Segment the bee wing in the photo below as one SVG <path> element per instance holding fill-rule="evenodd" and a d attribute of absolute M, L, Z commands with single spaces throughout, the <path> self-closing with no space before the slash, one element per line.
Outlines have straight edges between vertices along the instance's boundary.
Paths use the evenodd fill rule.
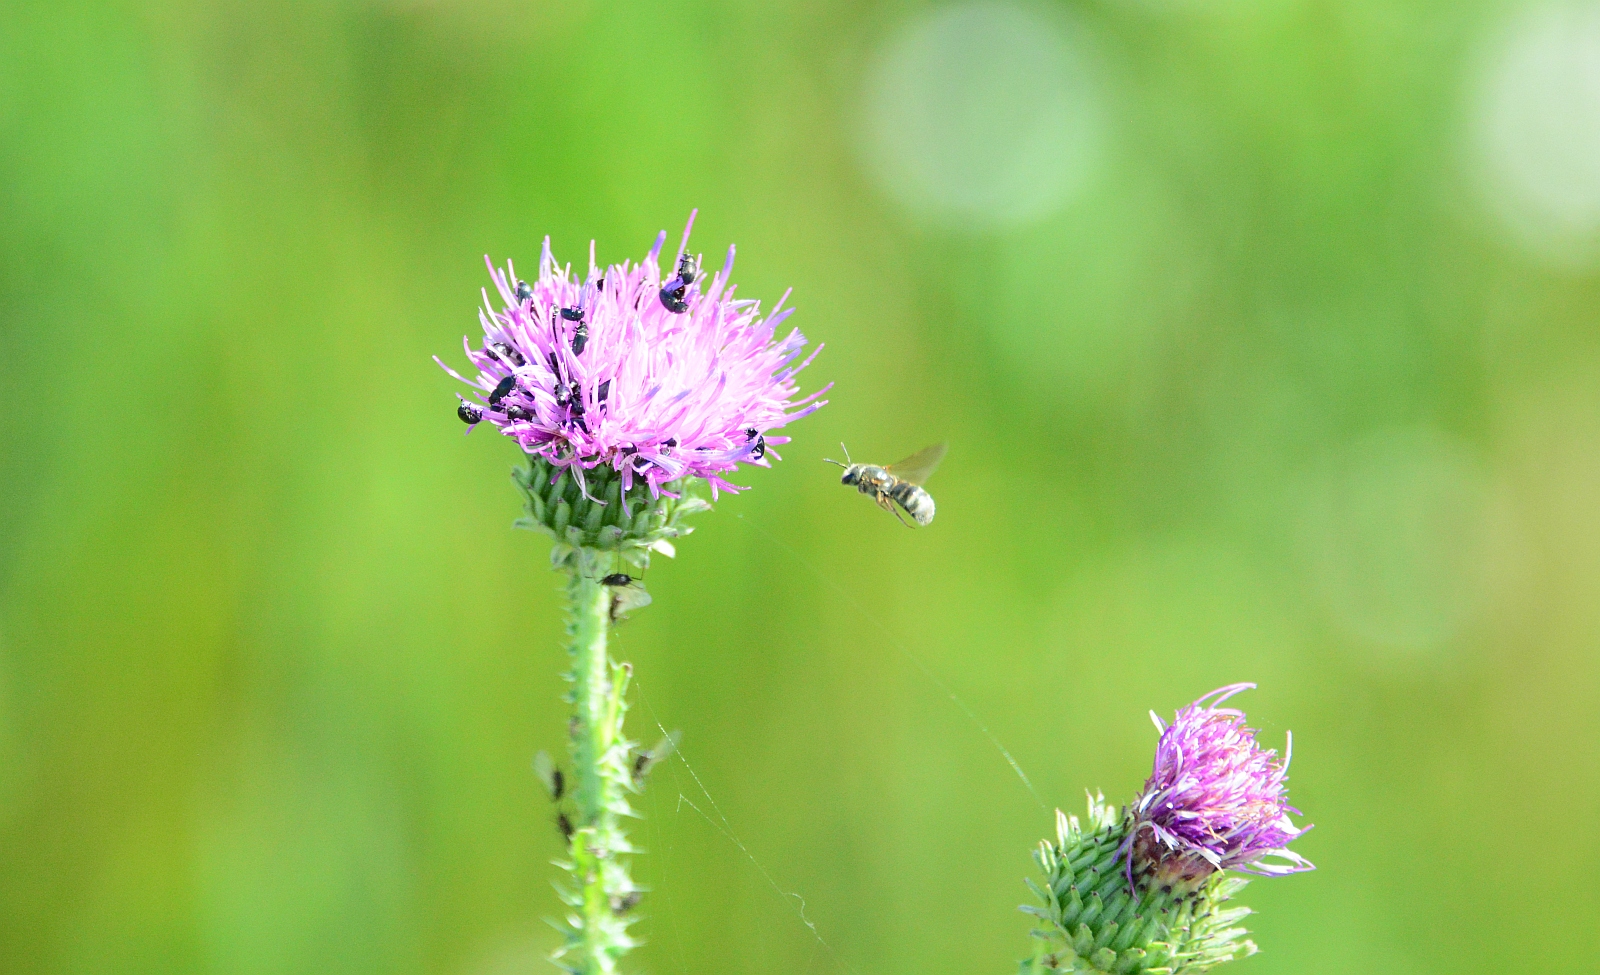
<path fill-rule="evenodd" d="M 902 480 L 917 485 L 924 483 L 932 474 L 939 464 L 947 450 L 947 443 L 940 443 L 928 447 L 886 468 L 889 473 Z"/>

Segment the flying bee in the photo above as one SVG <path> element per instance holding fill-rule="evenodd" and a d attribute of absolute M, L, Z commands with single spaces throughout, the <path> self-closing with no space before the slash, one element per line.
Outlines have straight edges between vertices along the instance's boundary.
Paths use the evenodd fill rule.
<path fill-rule="evenodd" d="M 936 508 L 933 497 L 920 486 L 933 472 L 945 454 L 948 445 L 941 443 L 926 448 L 894 464 L 885 467 L 851 462 L 846 448 L 846 463 L 825 459 L 845 469 L 840 483 L 855 486 L 860 492 L 871 496 L 880 507 L 895 514 L 903 523 L 910 527 L 891 502 L 896 502 L 919 525 L 926 526 L 934 519 Z"/>

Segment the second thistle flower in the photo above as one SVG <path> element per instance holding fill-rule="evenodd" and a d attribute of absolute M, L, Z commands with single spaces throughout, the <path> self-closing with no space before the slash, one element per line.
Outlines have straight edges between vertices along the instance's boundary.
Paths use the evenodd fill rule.
<path fill-rule="evenodd" d="M 1255 684 L 1241 683 L 1217 689 L 1177 712 L 1170 727 L 1152 712 L 1151 716 L 1160 734 L 1151 775 L 1130 807 L 1131 826 L 1125 847 L 1130 882 L 1139 877 L 1171 890 L 1191 891 L 1217 870 L 1229 869 L 1268 876 L 1311 870 L 1313 865 L 1287 846 L 1311 827 L 1297 827 L 1290 817 L 1300 811 L 1288 804 L 1286 782 L 1292 749 L 1291 736 L 1281 763 L 1275 751 L 1261 747 L 1240 710 L 1219 706 Z"/>
<path fill-rule="evenodd" d="M 1036 856 L 1045 873 L 1045 885 L 1030 883 L 1044 904 L 1023 909 L 1046 922 L 1035 931 L 1035 955 L 1021 965 L 1024 975 L 1107 972 L 1128 975 L 1194 975 L 1257 950 L 1239 923 L 1250 911 L 1227 903 L 1247 882 L 1225 871 L 1274 875 L 1312 869 L 1312 865 L 1286 846 L 1309 829 L 1293 824 L 1285 784 L 1289 762 L 1259 744 L 1240 711 L 1220 705 L 1253 684 L 1236 684 L 1216 690 L 1179 711 L 1171 725 L 1154 718 L 1160 734 L 1151 776 L 1133 802 L 1119 813 L 1092 796 L 1086 822 L 1058 813 L 1056 841 L 1042 843 Z"/>

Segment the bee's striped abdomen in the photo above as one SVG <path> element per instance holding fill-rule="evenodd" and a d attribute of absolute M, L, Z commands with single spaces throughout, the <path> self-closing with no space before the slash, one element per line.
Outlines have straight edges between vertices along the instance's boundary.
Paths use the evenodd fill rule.
<path fill-rule="evenodd" d="M 930 494 L 920 487 L 905 481 L 896 481 L 888 490 L 889 496 L 895 501 L 920 525 L 926 526 L 933 520 L 936 510 L 936 505 Z"/>

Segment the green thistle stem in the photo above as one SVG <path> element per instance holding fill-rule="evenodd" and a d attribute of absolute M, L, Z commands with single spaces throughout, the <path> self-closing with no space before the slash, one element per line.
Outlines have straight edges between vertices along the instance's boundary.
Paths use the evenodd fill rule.
<path fill-rule="evenodd" d="M 567 920 L 567 944 L 557 955 L 564 967 L 581 975 L 612 975 L 620 958 L 636 944 L 628 934 L 629 912 L 639 895 L 622 857 L 634 852 L 620 828 L 620 818 L 633 814 L 625 796 L 635 789 L 629 764 L 632 745 L 622 734 L 630 666 L 612 661 L 606 653 L 611 594 L 596 578 L 574 568 L 569 586 L 573 666 L 569 676 L 574 706 L 570 747 L 574 770 L 574 799 L 578 815 L 570 840 L 568 869 L 575 885 L 565 899 L 574 912 Z"/>
<path fill-rule="evenodd" d="M 605 587 L 595 580 L 575 572 L 568 587 L 572 607 L 573 665 L 571 676 L 577 719 L 573 729 L 572 753 L 576 771 L 576 798 L 583 826 L 614 827 L 608 808 L 616 787 L 604 774 L 601 761 L 611 745 L 611 728 L 608 721 L 610 690 L 607 644 L 608 630 L 608 597 Z"/>
<path fill-rule="evenodd" d="M 622 732 L 631 667 L 608 658 L 607 643 L 615 592 L 600 581 L 607 575 L 648 566 L 651 553 L 673 556 L 673 540 L 693 531 L 682 518 L 710 507 L 689 492 L 688 481 L 673 482 L 656 498 L 641 480 L 624 496 L 619 476 L 604 466 L 588 470 L 581 488 L 572 472 L 555 468 L 543 457 L 532 455 L 512 475 L 524 495 L 526 515 L 516 525 L 548 534 L 555 540 L 551 553 L 553 567 L 569 574 L 569 624 L 573 715 L 570 726 L 575 819 L 562 819 L 571 826 L 567 861 L 561 864 L 573 881 L 561 894 L 570 911 L 562 928 L 568 937 L 553 959 L 575 975 L 613 975 L 621 958 L 637 944 L 627 933 L 640 895 L 623 858 L 634 853 L 619 824 L 635 814 L 626 797 L 641 790 L 650 766 L 673 748 L 672 736 L 650 751 L 638 751 Z M 630 589 L 636 608 L 649 600 L 637 580 Z"/>

